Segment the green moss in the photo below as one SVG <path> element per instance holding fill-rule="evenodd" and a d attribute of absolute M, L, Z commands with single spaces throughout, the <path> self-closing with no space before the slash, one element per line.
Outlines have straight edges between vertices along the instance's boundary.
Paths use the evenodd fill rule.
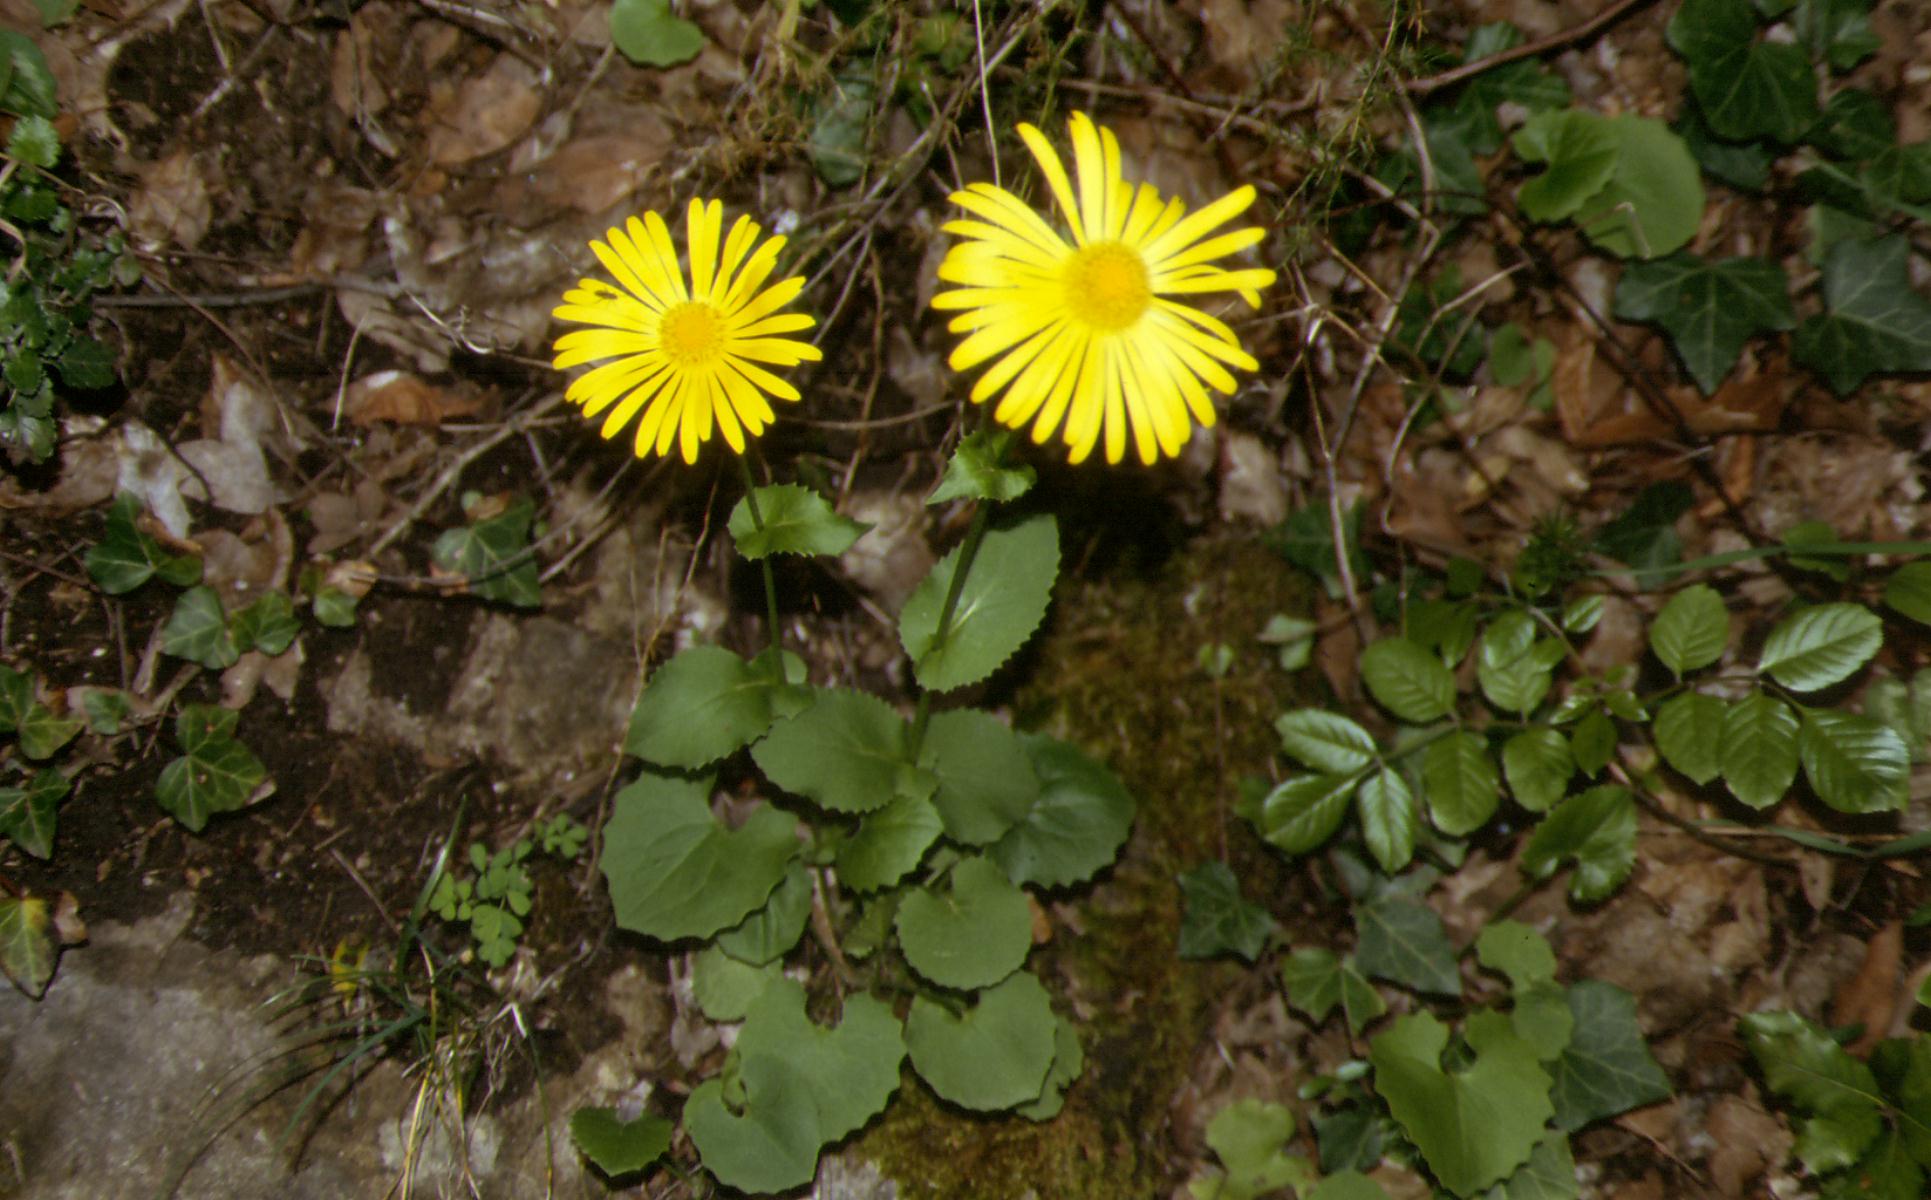
<path fill-rule="evenodd" d="M 1253 898 L 1277 894 L 1286 866 L 1231 813 L 1240 775 L 1264 771 L 1278 744 L 1270 723 L 1305 684 L 1281 671 L 1256 636 L 1273 613 L 1304 614 L 1309 601 L 1299 576 L 1253 538 L 1229 535 L 1200 541 L 1135 577 L 1065 585 L 1016 707 L 1022 718 L 1097 755 L 1117 772 L 1140 802 L 1134 833 L 1121 859 L 1091 891 L 1071 896 L 1075 919 L 1055 924 L 1055 939 L 1031 963 L 1056 992 L 1055 1005 L 1079 1023 L 1088 1065 L 1057 1120 L 1037 1124 L 1017 1117 L 969 1115 L 942 1105 L 912 1076 L 885 1118 L 858 1139 L 851 1151 L 898 1182 L 901 1195 L 953 1200 L 1033 1194 L 1063 1200 L 1165 1197 L 1179 1180 L 1167 1127 L 1175 1098 L 1209 1035 L 1217 1003 L 1242 974 L 1240 964 L 1182 962 L 1174 953 L 1181 908 L 1175 876 L 1202 861 L 1226 855 Z M 1235 666 L 1219 680 L 1210 679 L 1197 664 L 1199 647 L 1217 641 L 1235 649 Z"/>

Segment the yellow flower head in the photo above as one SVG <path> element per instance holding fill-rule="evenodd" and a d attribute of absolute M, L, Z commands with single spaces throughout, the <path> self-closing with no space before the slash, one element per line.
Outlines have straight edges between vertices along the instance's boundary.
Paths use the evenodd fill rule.
<path fill-rule="evenodd" d="M 571 382 L 565 395 L 591 418 L 606 411 L 600 434 L 608 440 L 642 411 L 634 442 L 636 456 L 665 455 L 675 439 L 686 463 L 692 463 L 715 425 L 733 452 L 743 453 L 746 433 L 756 437 L 775 416 L 766 395 L 794 402 L 801 396 L 794 386 L 757 364 L 787 367 L 822 358 L 814 345 L 779 335 L 812 328 L 817 322 L 809 314 L 778 312 L 799 294 L 806 280 L 798 276 L 764 287 L 786 239 L 780 235 L 759 243 L 760 227 L 741 215 L 720 245 L 722 203 L 692 199 L 687 215 L 688 283 L 664 219 L 653 210 L 589 246 L 621 288 L 596 279 L 583 279 L 552 313 L 557 319 L 594 326 L 562 334 L 555 343 L 557 370 L 597 361 L 603 363 Z"/>
<path fill-rule="evenodd" d="M 1029 123 L 1018 126 L 1072 232 L 1072 245 L 1012 192 L 977 182 L 949 198 L 978 219 L 951 220 L 943 229 L 961 237 L 940 265 L 939 278 L 960 287 L 934 296 L 934 308 L 961 311 L 948 325 L 953 332 L 968 333 L 948 360 L 960 372 L 996 358 L 970 392 L 975 404 L 1005 390 L 993 417 L 1013 429 L 1031 423 L 1033 440 L 1042 444 L 1062 423 L 1072 462 L 1085 460 L 1104 431 L 1107 460 L 1121 461 L 1129 431 L 1142 463 L 1181 453 L 1194 422 L 1211 427 L 1216 413 L 1202 383 L 1229 395 L 1236 385 L 1226 366 L 1255 371 L 1258 366 L 1226 324 L 1171 296 L 1234 291 L 1255 308 L 1276 273 L 1258 268 L 1229 270 L 1210 263 L 1259 243 L 1266 231 L 1256 225 L 1207 237 L 1253 204 L 1256 189 L 1246 185 L 1193 213 L 1147 184 L 1131 185 L 1122 178 L 1120 149 L 1114 135 L 1077 111 L 1069 120 L 1078 190 L 1045 137 Z"/>

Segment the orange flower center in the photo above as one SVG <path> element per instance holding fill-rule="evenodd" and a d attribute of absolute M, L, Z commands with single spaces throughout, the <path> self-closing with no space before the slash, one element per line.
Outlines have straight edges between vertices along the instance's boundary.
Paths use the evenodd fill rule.
<path fill-rule="evenodd" d="M 1101 332 L 1116 332 L 1136 324 L 1153 301 L 1145 262 L 1136 250 L 1118 241 L 1093 243 L 1077 251 L 1067 262 L 1062 277 L 1065 301 L 1075 319 Z"/>
<path fill-rule="evenodd" d="M 710 304 L 700 301 L 688 301 L 673 305 L 662 316 L 659 329 L 659 340 L 663 352 L 675 368 L 690 368 L 708 365 L 722 356 L 726 340 L 726 327 L 722 314 Z"/>

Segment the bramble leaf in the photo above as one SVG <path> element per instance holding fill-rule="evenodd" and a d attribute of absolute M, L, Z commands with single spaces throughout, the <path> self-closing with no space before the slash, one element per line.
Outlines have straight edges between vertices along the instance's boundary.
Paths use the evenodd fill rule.
<path fill-rule="evenodd" d="M 1374 698 L 1392 714 L 1412 724 L 1426 724 L 1447 716 L 1453 709 L 1455 694 L 1454 677 L 1438 658 L 1403 636 L 1376 641 L 1360 654 L 1359 667 L 1363 681 Z"/>
<path fill-rule="evenodd" d="M 1463 836 L 1481 827 L 1494 814 L 1500 799 L 1496 765 L 1485 740 L 1479 735 L 1458 730 L 1430 744 L 1424 753 L 1422 775 L 1424 794 L 1432 820 L 1438 829 L 1451 836 Z"/>
<path fill-rule="evenodd" d="M 1659 706 L 1652 729 L 1658 749 L 1669 765 L 1699 785 L 1707 784 L 1721 772 L 1722 740 L 1726 709 L 1722 701 L 1711 696 L 1690 692 L 1671 697 Z"/>
<path fill-rule="evenodd" d="M 1340 714 L 1320 709 L 1302 708 L 1282 714 L 1274 723 L 1287 753 L 1311 769 L 1334 774 L 1346 774 L 1365 769 L 1375 760 L 1376 750 L 1373 738 L 1354 721 Z"/>
<path fill-rule="evenodd" d="M 1706 584 L 1697 584 L 1678 592 L 1664 607 L 1650 627 L 1649 642 L 1658 659 L 1680 679 L 1686 673 L 1714 663 L 1720 658 L 1727 644 L 1730 628 L 1730 617 L 1720 594 Z"/>
<path fill-rule="evenodd" d="M 1406 781 L 1396 771 L 1385 769 L 1362 781 L 1356 791 L 1356 805 L 1364 840 L 1383 872 L 1391 875 L 1405 868 L 1412 859 L 1420 824 L 1418 806 Z"/>
<path fill-rule="evenodd" d="M 1857 814 L 1902 809 L 1907 798 L 1911 755 L 1908 747 L 1895 730 L 1869 717 L 1833 709 L 1804 709 L 1798 740 L 1799 755 L 1807 777 L 1820 798 L 1836 811 Z"/>
<path fill-rule="evenodd" d="M 1799 761 L 1797 743 L 1798 719 L 1784 701 L 1758 692 L 1728 706 L 1724 713 L 1720 755 L 1723 778 L 1734 795 L 1746 805 L 1761 810 L 1778 803 L 1794 781 Z"/>
<path fill-rule="evenodd" d="M 1576 767 L 1568 739 L 1556 729 L 1535 728 L 1514 735 L 1504 744 L 1501 756 L 1504 776 L 1518 804 L 1532 812 L 1545 812 L 1565 794 Z"/>
<path fill-rule="evenodd" d="M 1869 661 L 1883 643 L 1881 619 L 1859 604 L 1831 603 L 1806 608 L 1777 624 L 1765 641 L 1758 667 L 1784 686 L 1799 691 L 1814 691 L 1843 681 Z"/>

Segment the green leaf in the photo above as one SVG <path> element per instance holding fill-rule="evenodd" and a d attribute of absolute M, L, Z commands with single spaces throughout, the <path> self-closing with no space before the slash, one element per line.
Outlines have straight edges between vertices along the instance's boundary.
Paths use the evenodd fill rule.
<path fill-rule="evenodd" d="M 1062 887 L 1086 881 L 1116 858 L 1131 828 L 1135 801 L 1112 772 L 1071 745 L 1038 734 L 1023 737 L 1039 786 L 1039 795 L 1023 819 L 990 847 L 989 855 L 1013 882 L 1047 888 Z"/>
<path fill-rule="evenodd" d="M 735 506 L 729 518 L 729 529 L 741 557 L 754 561 L 772 554 L 796 554 L 834 557 L 843 553 L 872 526 L 838 515 L 824 498 L 803 485 L 785 484 L 756 488 Z M 763 527 L 752 518 L 752 503 L 756 503 Z"/>
<path fill-rule="evenodd" d="M 1009 727 L 989 713 L 975 709 L 957 709 L 931 715 L 920 750 L 919 765 L 938 779 L 933 801 L 949 837 L 968 845 L 983 845 L 999 839 L 1029 812 L 1039 796 L 1039 784 L 1024 742 Z"/>
<path fill-rule="evenodd" d="M 1046 991 L 1030 972 L 1020 971 L 979 994 L 975 1004 L 957 1014 L 923 994 L 914 999 L 905 1025 L 905 1044 L 915 1070 L 940 1097 L 971 1110 L 994 1111 L 1024 1104 L 1041 1096 L 1055 1053 L 1056 1022 Z"/>
<path fill-rule="evenodd" d="M 1545 812 L 1564 795 L 1576 768 L 1567 738 L 1556 729 L 1536 728 L 1514 735 L 1504 744 L 1501 756 L 1504 776 L 1518 804 L 1533 813 Z"/>
<path fill-rule="evenodd" d="M 31 39 L 10 29 L 0 29 L 0 57 L 4 57 L 10 66 L 4 90 L 0 92 L 0 109 L 24 116 L 36 116 L 51 120 L 59 115 L 55 79 L 43 55 Z"/>
<path fill-rule="evenodd" d="M 654 672 L 634 708 L 623 751 L 666 766 L 693 768 L 705 766 L 760 737 L 770 728 L 785 684 L 767 654 L 749 663 L 722 647 L 702 644 L 681 652 Z"/>
<path fill-rule="evenodd" d="M 1013 1112 L 1032 1121 L 1046 1121 L 1056 1117 L 1063 1108 L 1065 1091 L 1078 1077 L 1084 1066 L 1084 1052 L 1081 1046 L 1077 1027 L 1068 1019 L 1061 1017 L 1056 1019 L 1053 1061 L 1049 1069 L 1039 1097 L 1030 1103 L 1016 1107 Z"/>
<path fill-rule="evenodd" d="M 1524 848 L 1520 862 L 1522 870 L 1534 878 L 1547 879 L 1566 861 L 1573 861 L 1576 867 L 1568 889 L 1572 898 L 1581 903 L 1592 903 L 1608 897 L 1626 880 L 1634 866 L 1637 819 L 1633 798 L 1625 788 L 1606 784 L 1578 794 L 1562 802 L 1540 823 Z"/>
<path fill-rule="evenodd" d="M 1499 782 L 1494 760 L 1483 737 L 1458 730 L 1430 744 L 1425 752 L 1421 774 L 1423 789 L 1431 817 L 1437 828 L 1451 836 L 1463 836 L 1483 826 L 1494 813 L 1499 803 Z"/>
<path fill-rule="evenodd" d="M 1392 875 L 1405 868 L 1412 859 L 1420 824 L 1418 806 L 1405 780 L 1393 770 L 1385 769 L 1361 782 L 1356 792 L 1356 804 L 1364 841 L 1383 872 Z"/>
<path fill-rule="evenodd" d="M 812 163 L 822 179 L 831 187 L 845 187 L 862 178 L 869 160 L 868 145 L 877 88 L 869 69 L 855 64 L 831 83 L 833 88 L 815 101 L 815 118 L 808 142 Z"/>
<path fill-rule="evenodd" d="M 1616 742 L 1616 732 L 1614 724 L 1601 708 L 1591 707 L 1571 731 L 1570 749 L 1578 770 L 1592 777 L 1600 772 L 1614 753 Z"/>
<path fill-rule="evenodd" d="M 240 653 L 231 635 L 220 600 L 212 588 L 202 584 L 182 593 L 162 631 L 162 652 L 197 662 L 210 669 L 225 669 L 237 661 Z"/>
<path fill-rule="evenodd" d="M 1292 855 L 1306 854 L 1321 846 L 1333 835 L 1345 817 L 1359 778 L 1355 776 L 1307 775 L 1289 779 L 1274 787 L 1263 799 L 1254 823 L 1263 840 Z"/>
<path fill-rule="evenodd" d="M 775 981 L 782 977 L 783 965 L 776 960 L 760 965 L 753 965 L 731 956 L 715 943 L 700 951 L 693 957 L 690 977 L 693 996 L 706 1017 L 713 1021 L 726 1022 L 743 1021 L 752 1003 Z"/>
<path fill-rule="evenodd" d="M 934 505 L 957 499 L 969 499 L 1002 503 L 1014 501 L 1031 489 L 1036 479 L 1036 472 L 1028 465 L 1004 466 L 1005 453 L 1014 435 L 1002 429 L 995 433 L 976 431 L 965 436 L 948 460 L 941 481 L 925 503 Z"/>
<path fill-rule="evenodd" d="M 1681 557 L 1681 542 L 1674 528 L 1675 521 L 1689 510 L 1694 501 L 1694 494 L 1687 484 L 1672 480 L 1646 486 L 1627 510 L 1603 526 L 1597 533 L 1596 546 L 1601 552 L 1637 570 L 1641 573 L 1677 564 Z"/>
<path fill-rule="evenodd" d="M 0 733 L 15 732 L 38 705 L 34 698 L 34 682 L 32 677 L 0 663 Z"/>
<path fill-rule="evenodd" d="M 1613 315 L 1623 320 L 1653 322 L 1668 334 L 1677 353 L 1704 395 L 1712 394 L 1739 359 L 1745 342 L 1757 334 L 1791 329 L 1796 321 L 1789 299 L 1787 278 L 1779 265 L 1765 259 L 1737 257 L 1710 263 L 1684 251 L 1660 260 L 1632 265 L 1616 286 Z"/>
<path fill-rule="evenodd" d="M 1723 730 L 1726 714 L 1724 703 L 1714 697 L 1695 693 L 1684 693 L 1666 700 L 1658 708 L 1652 730 L 1657 746 L 1667 764 L 1700 786 L 1720 775 Z"/>
<path fill-rule="evenodd" d="M 1881 41 L 1870 25 L 1871 0 L 1801 0 L 1792 13 L 1793 30 L 1812 58 L 1826 61 L 1834 72 L 1846 72 L 1880 48 Z"/>
<path fill-rule="evenodd" d="M 1568 1137 L 1559 1132 L 1550 1131 L 1538 1142 L 1527 1161 L 1499 1185 L 1485 1193 L 1486 1200 L 1576 1200 L 1582 1191 Z"/>
<path fill-rule="evenodd" d="M 1856 814 L 1902 809 L 1907 799 L 1911 757 L 1909 749 L 1895 730 L 1869 717 L 1832 709 L 1805 709 L 1798 739 L 1799 756 L 1808 779 L 1822 801 L 1837 811 Z"/>
<path fill-rule="evenodd" d="M 1031 907 L 1025 895 L 989 859 L 975 857 L 962 860 L 950 871 L 949 890 L 943 896 L 927 888 L 912 889 L 899 906 L 896 928 L 907 963 L 924 978 L 943 987 L 968 990 L 990 986 L 1010 976 L 1021 967 L 1032 945 Z"/>
<path fill-rule="evenodd" d="M 772 782 L 833 812 L 866 813 L 882 807 L 899 794 L 930 794 L 930 786 L 920 789 L 914 785 L 905 723 L 886 701 L 865 692 L 825 689 L 817 691 L 802 712 L 777 724 L 752 749 L 752 757 Z"/>
<path fill-rule="evenodd" d="M 533 501 L 525 497 L 516 499 L 503 512 L 466 526 L 445 530 L 432 546 L 432 560 L 439 569 L 464 577 L 470 592 L 479 598 L 529 608 L 541 607 L 539 573 L 530 547 L 530 533 L 535 511 Z"/>
<path fill-rule="evenodd" d="M 1695 234 L 1704 207 L 1704 195 L 1696 163 L 1682 139 L 1660 121 L 1631 115 L 1608 117 L 1574 108 L 1534 114 L 1514 136 L 1513 147 L 1525 162 L 1550 164 L 1547 173 L 1524 184 L 1518 198 L 1526 215 L 1541 221 L 1572 219 L 1592 241 L 1620 257 L 1656 258 L 1680 249 Z"/>
<path fill-rule="evenodd" d="M 897 1087 L 905 1048 L 898 1022 L 884 1003 L 863 994 L 846 998 L 841 1023 L 831 1030 L 817 1025 L 806 1015 L 804 987 L 782 977 L 770 985 L 752 1004 L 733 1051 L 737 1068 L 734 1086 L 727 1089 L 727 1077 L 708 1079 L 693 1090 L 683 1109 L 683 1123 L 706 1168 L 726 1185 L 754 1195 L 788 1191 L 812 1180 L 821 1148 L 852 1133 L 883 1108 Z"/>
<path fill-rule="evenodd" d="M 675 1125 L 668 1119 L 646 1113 L 626 1122 L 612 1108 L 584 1107 L 572 1113 L 569 1123 L 571 1139 L 581 1153 L 606 1175 L 621 1176 L 640 1171 L 668 1152 Z"/>
<path fill-rule="evenodd" d="M 608 17 L 612 44 L 634 64 L 642 66 L 669 67 L 688 62 L 699 54 L 706 41 L 698 26 L 671 14 L 669 0 L 614 0 Z"/>
<path fill-rule="evenodd" d="M 1931 625 L 1931 561 L 1917 561 L 1902 566 L 1887 579 L 1883 595 L 1884 603 L 1894 610 L 1922 624 Z"/>
<path fill-rule="evenodd" d="M 1375 760 L 1376 748 L 1373 738 L 1355 722 L 1340 714 L 1314 708 L 1301 708 L 1283 714 L 1274 722 L 1287 753 L 1311 769 L 1332 774 L 1347 774 L 1366 769 Z"/>
<path fill-rule="evenodd" d="M 1425 904 L 1389 891 L 1355 906 L 1358 942 L 1354 958 L 1363 974 L 1390 981 L 1419 992 L 1452 997 L 1460 996 L 1461 982 L 1454 948 L 1448 939 L 1439 916 Z"/>
<path fill-rule="evenodd" d="M 165 766 L 157 780 L 155 793 L 158 804 L 190 830 L 199 833 L 211 814 L 241 809 L 268 777 L 261 762 L 233 735 L 239 714 L 213 705 L 189 705 L 180 710 L 175 723 L 176 738 L 184 753 Z"/>
<path fill-rule="evenodd" d="M 1025 644 L 1044 617 L 1058 571 L 1059 547 L 1057 528 L 1051 514 L 1037 514 L 1009 528 L 988 530 L 967 572 L 948 631 L 941 641 L 938 629 L 942 608 L 960 562 L 962 548 L 955 548 L 926 576 L 906 602 L 900 618 L 900 641 L 912 660 L 919 685 L 933 691 L 948 691 L 984 680 Z"/>
<path fill-rule="evenodd" d="M 1799 1124 L 1795 1152 L 1814 1175 L 1849 1167 L 1876 1140 L 1883 1128 L 1882 1099 L 1869 1067 L 1851 1056 L 1823 1030 L 1793 1012 L 1752 1012 L 1738 1026 L 1770 1089 L 1807 1115 Z"/>
<path fill-rule="evenodd" d="M 1177 951 L 1185 959 L 1207 959 L 1231 952 L 1253 963 L 1263 950 L 1276 922 L 1267 910 L 1246 900 L 1241 894 L 1239 882 L 1226 862 L 1210 861 L 1178 876 L 1184 906 Z"/>
<path fill-rule="evenodd" d="M 800 939 L 811 910 L 813 890 L 809 875 L 803 863 L 794 859 L 787 868 L 783 878 L 762 907 L 753 912 L 737 925 L 718 934 L 716 945 L 727 954 L 750 965 L 763 965 L 775 961 L 793 948 Z"/>
<path fill-rule="evenodd" d="M 1583 979 L 1568 989 L 1566 999 L 1575 1023 L 1569 1046 L 1550 1067 L 1555 1126 L 1571 1133 L 1592 1122 L 1664 1099 L 1672 1093 L 1667 1078 L 1649 1050 L 1637 1019 L 1634 998 L 1620 987 L 1599 980 Z"/>
<path fill-rule="evenodd" d="M 1688 61 L 1691 87 L 1713 131 L 1726 138 L 1743 142 L 1767 135 L 1785 143 L 1799 140 L 1818 116 L 1816 85 L 1805 51 L 1797 45 L 1757 40 L 1757 19 L 1745 0 L 1685 0 L 1667 27 L 1668 42 Z"/>
<path fill-rule="evenodd" d="M 1794 781 L 1799 761 L 1797 743 L 1798 719 L 1785 702 L 1759 692 L 1729 706 L 1724 713 L 1720 756 L 1724 780 L 1737 799 L 1759 811 L 1780 802 Z"/>
<path fill-rule="evenodd" d="M 1306 1159 L 1284 1152 L 1296 1126 L 1292 1111 L 1280 1103 L 1250 1098 L 1236 1101 L 1222 1108 L 1207 1125 L 1206 1139 L 1226 1171 L 1224 1176 L 1190 1184 L 1190 1193 L 1201 1200 L 1238 1200 L 1293 1188 L 1298 1191 L 1312 1185 L 1316 1174 Z"/>
<path fill-rule="evenodd" d="M 16 722 L 20 750 L 26 758 L 37 761 L 49 758 L 74 737 L 83 725 L 78 718 L 58 716 L 44 704 L 32 703 Z"/>
<path fill-rule="evenodd" d="M 113 353 L 97 339 L 82 336 L 72 341 L 60 355 L 55 364 L 63 383 L 70 389 L 83 390 L 97 390 L 112 386 L 117 378 Z"/>
<path fill-rule="evenodd" d="M 1650 627 L 1649 643 L 1657 658 L 1680 679 L 1686 673 L 1717 662 L 1726 647 L 1730 630 L 1730 618 L 1720 594 L 1706 584 L 1696 584 L 1677 593 L 1664 607 Z"/>
<path fill-rule="evenodd" d="M 1352 958 L 1338 959 L 1332 951 L 1321 949 L 1298 949 L 1289 954 L 1282 964 L 1281 975 L 1290 1003 L 1317 1023 L 1323 1022 L 1337 1002 L 1342 1006 L 1350 1030 L 1356 1033 L 1385 1012 L 1387 1007 L 1379 994 L 1357 968 Z"/>
<path fill-rule="evenodd" d="M 1759 669 L 1794 691 L 1814 691 L 1842 681 L 1866 664 L 1882 645 L 1882 622 L 1864 606 L 1850 603 L 1830 603 L 1807 608 L 1778 623 L 1767 638 L 1759 660 Z"/>
<path fill-rule="evenodd" d="M 43 860 L 50 858 L 56 827 L 56 808 L 60 800 L 68 794 L 71 785 L 65 775 L 53 768 L 43 768 L 34 775 L 25 787 L 0 786 L 0 837 L 6 837 L 23 852 Z"/>
<path fill-rule="evenodd" d="M 1526 163 L 1548 163 L 1548 170 L 1522 184 L 1517 197 L 1524 215 L 1537 222 L 1554 222 L 1572 218 L 1609 183 L 1616 171 L 1619 145 L 1607 121 L 1596 115 L 1582 112 L 1554 111 L 1535 114 L 1513 136 L 1513 149 Z"/>
<path fill-rule="evenodd" d="M 1467 1069 L 1449 1072 L 1441 1066 L 1450 1031 L 1428 1013 L 1400 1017 L 1371 1043 L 1370 1058 L 1375 1070 L 1375 1088 L 1443 1187 L 1464 1198 L 1507 1177 L 1528 1159 L 1553 1111 L 1549 1098 L 1550 1080 L 1538 1063 L 1534 1048 L 1511 1032 L 1505 1017 L 1481 1012 L 1467 1021 L 1467 1037 L 1474 1055 Z"/>
<path fill-rule="evenodd" d="M 1425 724 L 1444 718 L 1454 709 L 1455 687 L 1453 675 L 1437 658 L 1407 638 L 1395 637 L 1375 642 L 1361 653 L 1359 665 L 1362 678 L 1373 697 L 1392 714 L 1412 724 Z"/>
<path fill-rule="evenodd" d="M 600 866 L 608 883 L 617 923 L 623 928 L 666 942 L 689 937 L 707 938 L 735 924 L 762 905 L 785 876 L 789 861 L 798 853 L 794 817 L 768 804 L 758 805 L 740 828 L 728 831 L 710 811 L 711 777 L 680 777 L 648 770 L 616 795 L 604 832 Z"/>
<path fill-rule="evenodd" d="M 1528 614 L 1519 610 L 1511 610 L 1497 617 L 1484 632 L 1477 660 L 1477 678 L 1484 695 L 1499 709 L 1525 716 L 1541 702 L 1551 686 L 1553 662 L 1549 652 L 1552 647 L 1559 651 L 1561 645 L 1553 639 L 1538 639 L 1536 623 Z"/>
<path fill-rule="evenodd" d="M 942 817 L 931 799 L 916 795 L 901 795 L 879 810 L 866 816 L 855 834 L 838 848 L 836 860 L 841 883 L 859 891 L 874 891 L 895 884 L 916 867 L 943 831 Z"/>
<path fill-rule="evenodd" d="M 51 169 L 58 160 L 61 146 L 58 133 L 51 121 L 41 116 L 23 116 L 16 121 L 8 141 L 7 155 L 21 162 L 44 169 Z"/>
<path fill-rule="evenodd" d="M 1389 1200 L 1387 1192 L 1372 1178 L 1357 1171 L 1349 1170 L 1327 1175 L 1306 1194 L 1307 1200 Z"/>
<path fill-rule="evenodd" d="M 1512 920 L 1500 920 L 1485 926 L 1476 937 L 1477 960 L 1484 966 L 1506 975 L 1510 981 L 1512 991 L 1519 995 L 1534 988 L 1554 982 L 1556 970 L 1555 956 L 1546 939 L 1531 926 Z"/>
<path fill-rule="evenodd" d="M 230 622 L 230 633 L 238 651 L 253 649 L 271 657 L 285 653 L 300 630 L 290 598 L 280 590 L 270 590 L 233 616 Z"/>
<path fill-rule="evenodd" d="M 1873 238 L 1846 238 L 1833 244 L 1825 259 L 1823 273 L 1824 312 L 1810 317 L 1796 330 L 1792 351 L 1797 361 L 1819 372 L 1839 396 L 1847 395 L 1873 373 L 1931 370 L 1931 305 L 1911 288 L 1909 274 L 1910 243 L 1902 234 Z"/>
<path fill-rule="evenodd" d="M 1699 107 L 1692 98 L 1684 106 L 1675 128 L 1705 173 L 1741 191 L 1760 192 L 1768 182 L 1771 168 L 1779 156 L 1774 147 L 1761 140 L 1738 142 L 1722 139 L 1710 128 Z"/>
<path fill-rule="evenodd" d="M 115 498 L 107 514 L 106 529 L 102 541 L 87 552 L 84 560 L 90 576 L 108 595 L 119 595 L 135 589 L 158 573 L 169 582 L 188 587 L 200 578 L 200 560 L 189 556 L 173 557 L 166 555 L 152 537 L 139 531 L 136 521 L 142 511 L 139 501 L 131 494 L 121 493 Z"/>
<path fill-rule="evenodd" d="M 338 588 L 324 586 L 317 589 L 312 599 L 311 610 L 318 623 L 329 628 L 352 628 L 355 623 L 355 613 L 360 601 L 359 597 Z"/>
<path fill-rule="evenodd" d="M 0 970 L 28 997 L 38 999 L 43 995 L 53 975 L 58 948 L 52 933 L 51 914 L 46 900 L 32 896 L 18 896 L 0 893 Z"/>
<path fill-rule="evenodd" d="M 1281 523 L 1265 535 L 1264 542 L 1294 565 L 1323 581 L 1338 581 L 1340 573 L 1333 537 L 1333 525 L 1327 504 L 1313 504 L 1293 511 Z M 1341 526 L 1349 567 L 1358 580 L 1368 574 L 1368 563 L 1359 546 L 1359 537 L 1362 503 L 1358 501 L 1342 513 Z"/>

